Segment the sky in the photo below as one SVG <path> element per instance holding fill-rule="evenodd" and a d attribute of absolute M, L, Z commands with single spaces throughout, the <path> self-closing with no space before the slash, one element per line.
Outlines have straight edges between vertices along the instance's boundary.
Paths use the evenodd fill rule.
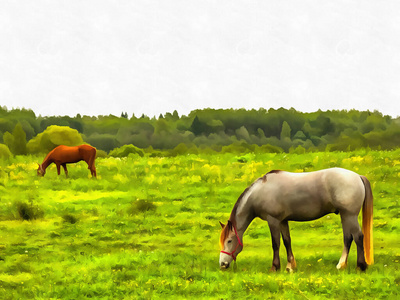
<path fill-rule="evenodd" d="M 93 1 L 21 0 L 17 1 L 1 0 L 0 8 L 0 105 L 9 108 L 30 108 L 38 115 L 121 115 L 122 111 L 129 114 L 155 116 L 176 110 L 181 115 L 201 108 L 244 108 L 249 109 L 291 107 L 303 112 L 337 109 L 377 110 L 394 117 L 400 116 L 400 1 L 372 1 L 270 0 L 266 1 L 210 0 L 193 1 L 187 0 L 149 0 Z"/>

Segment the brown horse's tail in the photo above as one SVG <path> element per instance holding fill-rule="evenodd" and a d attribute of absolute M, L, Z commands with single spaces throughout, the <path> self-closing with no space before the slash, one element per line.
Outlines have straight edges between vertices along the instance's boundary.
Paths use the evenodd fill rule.
<path fill-rule="evenodd" d="M 362 230 L 364 237 L 364 243 L 365 259 L 367 264 L 371 266 L 374 262 L 373 247 L 373 196 L 371 186 L 369 180 L 364 176 L 360 176 L 363 182 L 365 187 L 365 197 L 362 209 Z"/>

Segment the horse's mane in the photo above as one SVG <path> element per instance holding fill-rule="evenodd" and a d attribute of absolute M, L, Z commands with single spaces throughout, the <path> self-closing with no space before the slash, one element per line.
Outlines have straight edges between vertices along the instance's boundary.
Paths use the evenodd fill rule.
<path fill-rule="evenodd" d="M 239 205 L 244 197 L 247 193 L 253 186 L 255 184 L 261 180 L 264 182 L 268 181 L 267 180 L 267 175 L 270 174 L 276 174 L 281 172 L 281 170 L 271 170 L 271 171 L 267 173 L 262 177 L 259 178 L 244 190 L 242 194 L 240 195 L 233 208 L 229 219 L 236 228 L 236 213 L 239 206 Z"/>
<path fill-rule="evenodd" d="M 238 207 L 241 202 L 243 198 L 249 190 L 256 182 L 260 180 L 260 178 L 257 180 L 243 191 L 244 192 L 240 195 L 233 208 L 229 219 L 226 226 L 223 227 L 220 238 L 220 244 L 222 250 L 222 248 L 224 243 L 227 238 L 235 226 L 236 229 L 236 214 Z"/>
<path fill-rule="evenodd" d="M 243 191 L 243 192 L 239 197 L 234 206 L 231 212 L 230 218 L 229 219 L 236 228 L 236 213 L 239 206 L 242 200 L 247 193 L 255 183 L 259 181 L 259 179 L 257 180 Z"/>
<path fill-rule="evenodd" d="M 55 147 L 50 151 L 49 152 L 45 157 L 42 163 L 43 164 L 47 161 L 48 161 L 50 157 L 54 151 L 58 146 Z"/>
<path fill-rule="evenodd" d="M 229 235 L 230 231 L 235 227 L 236 229 L 236 216 L 237 210 L 241 202 L 244 197 L 254 185 L 255 184 L 260 181 L 266 182 L 267 180 L 267 175 L 270 174 L 276 174 L 282 171 L 278 170 L 272 170 L 266 174 L 262 177 L 259 178 L 244 190 L 243 192 L 239 197 L 234 206 L 232 210 L 227 224 L 223 229 L 221 233 L 220 240 L 221 247 L 222 246 L 225 240 Z"/>

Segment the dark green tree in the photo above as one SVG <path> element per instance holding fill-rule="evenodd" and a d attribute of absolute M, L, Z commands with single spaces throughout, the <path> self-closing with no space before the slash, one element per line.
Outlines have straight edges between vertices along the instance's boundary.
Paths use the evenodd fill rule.
<path fill-rule="evenodd" d="M 291 129 L 289 125 L 285 120 L 282 125 L 282 129 L 281 131 L 280 138 L 282 141 L 287 139 L 290 140 L 291 138 Z"/>
<path fill-rule="evenodd" d="M 27 153 L 26 144 L 27 144 L 26 139 L 26 134 L 22 127 L 21 123 L 19 122 L 18 122 L 15 127 L 12 133 L 6 132 L 3 136 L 4 143 L 7 145 L 11 152 L 15 155 L 23 155 Z"/>

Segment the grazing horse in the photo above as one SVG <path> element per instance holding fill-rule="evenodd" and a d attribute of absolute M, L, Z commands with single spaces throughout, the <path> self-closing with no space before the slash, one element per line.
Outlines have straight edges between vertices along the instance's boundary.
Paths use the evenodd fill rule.
<path fill-rule="evenodd" d="M 296 265 L 292 250 L 288 221 L 308 221 L 317 219 L 329 213 L 340 214 L 343 229 L 344 249 L 336 269 L 344 269 L 347 265 L 347 260 L 351 244 L 353 239 L 357 247 L 357 269 L 366 270 L 367 266 L 373 264 L 373 242 L 372 237 L 373 197 L 370 183 L 367 178 L 345 169 L 333 168 L 307 173 L 294 173 L 274 170 L 258 179 L 242 193 L 234 206 L 227 224 L 225 225 L 220 222 L 222 229 L 220 240 L 221 249 L 219 263 L 221 269 L 227 269 L 231 263 L 243 249 L 243 235 L 254 218 L 258 217 L 268 222 L 271 234 L 273 253 L 272 272 L 280 269 L 279 247 L 281 234 L 287 253 L 287 263 L 286 270 L 292 272 Z M 362 207 L 362 232 L 358 222 L 358 216 Z"/>
<path fill-rule="evenodd" d="M 83 145 L 72 147 L 61 145 L 55 148 L 47 154 L 42 164 L 38 164 L 39 166 L 37 172 L 38 176 L 44 176 L 46 172 L 46 168 L 52 163 L 56 163 L 57 171 L 58 175 L 60 175 L 60 166 L 63 166 L 66 175 L 68 178 L 68 173 L 66 165 L 68 163 L 75 163 L 84 160 L 88 165 L 88 169 L 90 169 L 92 177 L 96 177 L 96 169 L 95 164 L 96 152 L 96 148 L 89 145 Z"/>

